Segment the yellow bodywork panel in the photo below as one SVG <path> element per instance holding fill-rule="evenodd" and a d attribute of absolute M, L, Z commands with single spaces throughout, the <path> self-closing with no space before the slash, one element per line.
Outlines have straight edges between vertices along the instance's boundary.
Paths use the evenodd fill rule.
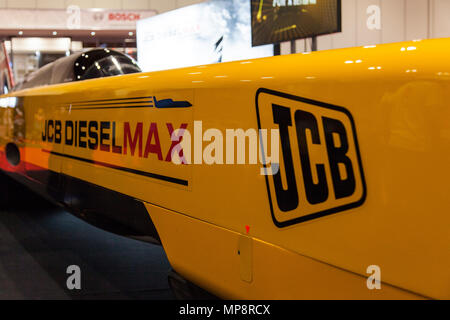
<path fill-rule="evenodd" d="M 11 95 L 22 98 L 25 112 L 25 159 L 27 163 L 55 171 L 128 195 L 145 203 L 173 267 L 186 278 L 224 298 L 310 298 L 355 299 L 450 298 L 450 199 L 447 185 L 450 180 L 450 39 L 442 39 L 300 54 L 84 81 L 16 92 Z M 225 140 L 227 130 L 279 129 L 280 138 L 278 175 L 263 175 L 269 169 L 259 162 L 255 164 L 206 164 L 204 153 L 215 156 L 222 150 L 224 160 L 228 155 L 225 144 L 211 152 L 210 145 L 220 146 L 216 136 L 206 134 L 210 128 L 222 133 Z M 183 150 L 193 164 L 174 164 L 170 159 L 173 131 L 181 128 L 188 130 L 191 137 L 191 150 Z M 369 290 L 366 285 L 368 266 L 380 266 L 382 290 Z M 43 141 L 42 133 L 55 134 L 56 121 L 61 121 L 61 143 Z M 157 107 L 158 101 L 167 100 L 189 102 L 190 107 L 169 108 Z M 0 132 L 9 132 L 8 108 L 0 108 L 4 122 Z M 1 138 L 2 146 L 9 142 L 7 134 Z"/>
<path fill-rule="evenodd" d="M 252 299 L 261 300 L 286 299 L 424 299 L 417 295 L 382 283 L 382 290 L 368 290 L 366 284 L 366 278 L 304 256 L 271 244 L 261 240 L 253 238 L 201 221 L 154 206 L 147 205 L 148 211 L 155 220 L 171 264 L 176 270 L 204 288 L 225 298 L 232 299 Z M 251 277 L 245 269 L 243 279 L 243 269 L 250 258 L 252 267 Z M 250 248 L 242 249 L 243 236 Z M 247 251 L 252 257 L 242 257 Z M 173 233 L 177 233 L 177 237 L 172 237 Z"/>

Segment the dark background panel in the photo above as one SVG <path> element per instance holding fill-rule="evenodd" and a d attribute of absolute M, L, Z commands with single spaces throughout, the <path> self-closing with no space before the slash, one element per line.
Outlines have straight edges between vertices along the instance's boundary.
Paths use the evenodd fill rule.
<path fill-rule="evenodd" d="M 276 5 L 276 2 L 272 0 L 251 0 L 252 46 L 288 41 L 321 35 L 339 32 L 341 31 L 341 0 L 323 0 L 307 1 L 306 5 L 304 1 L 279 1 L 280 5 Z"/>

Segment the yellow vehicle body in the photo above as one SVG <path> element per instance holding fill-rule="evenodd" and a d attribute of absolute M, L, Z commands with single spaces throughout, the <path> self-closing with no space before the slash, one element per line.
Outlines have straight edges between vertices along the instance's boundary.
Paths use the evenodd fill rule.
<path fill-rule="evenodd" d="M 450 38 L 300 54 L 90 80 L 18 91 L 0 98 L 0 145 L 5 156 L 8 143 L 16 144 L 20 152 L 20 164 L 11 165 L 6 158 L 1 163 L 3 170 L 33 180 L 32 168 L 40 168 L 122 194 L 144 204 L 172 266 L 182 276 L 219 297 L 233 299 L 450 299 L 450 196 L 447 184 L 450 176 Z M 277 105 L 292 122 L 303 114 L 312 121 L 286 126 L 284 140 L 280 147 L 280 182 L 261 174 L 261 164 L 199 164 L 198 152 L 192 147 L 192 164 L 177 165 L 170 160 L 172 130 L 184 128 L 205 148 L 214 140 L 201 135 L 212 127 L 224 133 L 229 129 L 278 129 L 273 112 Z M 368 289 L 368 267 L 375 265 L 381 269 L 381 289 Z M 305 170 L 304 148 L 296 143 L 296 133 L 303 136 L 309 156 L 310 171 Z M 180 107 L 156 108 L 158 101 L 166 100 L 190 102 Z M 334 183 L 352 175 L 352 191 L 347 192 Z M 341 154 L 334 164 L 341 174 L 340 178 L 333 175 L 330 147 Z M 332 123 L 340 123 L 346 135 L 336 139 L 337 126 L 326 133 Z M 288 191 L 286 203 L 276 197 Z M 308 192 L 319 186 L 325 191 L 321 193 Z M 202 121 L 202 134 L 195 126 Z M 96 198 L 95 194 L 85 193 L 84 197 Z M 51 181 L 40 184 L 44 190 Z M 306 186 L 309 171 L 310 185 Z"/>

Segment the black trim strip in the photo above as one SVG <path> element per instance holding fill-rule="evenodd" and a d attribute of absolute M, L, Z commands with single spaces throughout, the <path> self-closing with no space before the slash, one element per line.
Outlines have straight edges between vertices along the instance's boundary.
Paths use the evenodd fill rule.
<path fill-rule="evenodd" d="M 186 180 L 165 176 L 153 173 L 146 172 L 129 168 L 119 166 L 107 163 L 97 161 L 60 153 L 48 150 L 42 149 L 43 152 L 58 156 L 67 158 L 84 162 L 105 167 L 126 172 L 147 177 L 164 181 L 180 185 L 187 186 L 189 182 Z"/>
<path fill-rule="evenodd" d="M 77 104 L 92 103 L 99 102 L 116 101 L 121 101 L 119 100 L 126 101 L 130 100 L 147 99 L 151 99 L 154 97 L 150 96 L 145 96 L 147 97 L 140 97 L 126 98 L 108 99 L 97 100 L 83 101 L 75 102 L 72 104 Z"/>
<path fill-rule="evenodd" d="M 163 99 L 158 101 L 155 97 L 137 97 L 133 98 L 126 98 L 116 99 L 102 100 L 98 100 L 70 103 L 64 106 L 69 107 L 74 110 L 90 110 L 103 109 L 136 108 L 141 108 L 154 107 L 162 109 L 175 108 L 187 108 L 193 105 L 188 101 L 174 101 L 171 99 Z M 137 100 L 140 99 L 148 99 L 144 101 L 130 101 L 133 100 Z M 125 106 L 112 107 L 115 105 L 127 105 Z M 104 103 L 97 103 L 99 102 L 106 102 Z M 115 101 L 121 101 L 119 102 L 113 102 Z M 146 104 L 141 106 L 140 104 Z"/>
<path fill-rule="evenodd" d="M 75 107 L 90 106 L 102 106 L 115 105 L 134 104 L 143 104 L 147 103 L 149 104 L 153 104 L 152 100 L 148 100 L 144 101 L 138 101 L 132 102 L 128 101 L 126 102 L 108 103 L 90 104 L 89 103 L 83 104 L 76 104 Z M 74 106 L 74 104 L 71 105 Z"/>
<path fill-rule="evenodd" d="M 107 107 L 109 106 L 103 107 L 72 107 L 71 110 L 92 110 L 111 109 L 118 109 L 137 108 L 152 108 L 154 107 L 153 104 L 149 104 L 151 105 L 137 105 L 119 106 L 115 106 Z"/>

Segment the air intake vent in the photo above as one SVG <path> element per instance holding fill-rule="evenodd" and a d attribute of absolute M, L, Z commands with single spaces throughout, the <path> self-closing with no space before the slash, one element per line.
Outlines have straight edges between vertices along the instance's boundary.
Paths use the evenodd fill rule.
<path fill-rule="evenodd" d="M 11 143 L 10 143 L 6 145 L 6 149 L 5 149 L 7 161 L 13 166 L 15 166 L 19 165 L 20 161 L 20 152 L 18 148 L 15 144 Z"/>

